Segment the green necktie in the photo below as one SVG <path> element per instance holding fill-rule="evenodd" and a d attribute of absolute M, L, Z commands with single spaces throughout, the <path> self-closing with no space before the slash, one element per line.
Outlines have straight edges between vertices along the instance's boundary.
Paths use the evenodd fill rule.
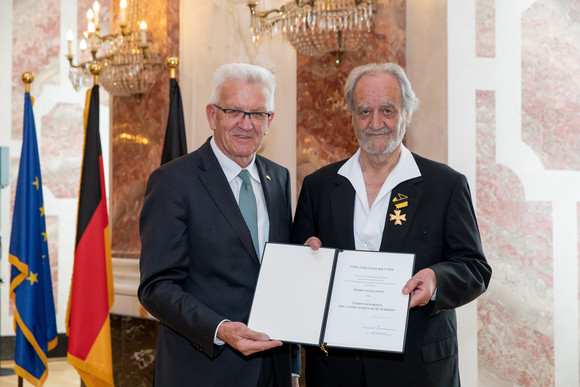
<path fill-rule="evenodd" d="M 245 168 L 238 175 L 243 181 L 240 191 L 239 198 L 239 207 L 250 232 L 252 239 L 258 258 L 260 259 L 258 234 L 257 215 L 257 208 L 256 199 L 252 188 L 251 177 L 249 173 Z"/>

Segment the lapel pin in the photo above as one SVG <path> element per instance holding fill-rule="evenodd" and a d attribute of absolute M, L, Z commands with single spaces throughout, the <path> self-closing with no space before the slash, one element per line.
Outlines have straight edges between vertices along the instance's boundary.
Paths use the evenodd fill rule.
<path fill-rule="evenodd" d="M 400 209 L 408 206 L 408 196 L 400 193 L 395 197 L 394 197 L 392 201 L 397 209 Z"/>
<path fill-rule="evenodd" d="M 265 176 L 267 180 L 271 180 L 270 176 L 268 175 Z"/>

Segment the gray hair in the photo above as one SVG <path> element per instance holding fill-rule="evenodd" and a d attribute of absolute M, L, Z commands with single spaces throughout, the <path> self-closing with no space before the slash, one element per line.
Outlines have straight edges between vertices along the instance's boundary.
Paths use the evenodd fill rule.
<path fill-rule="evenodd" d="M 242 63 L 223 64 L 214 72 L 213 79 L 213 86 L 212 93 L 210 97 L 210 103 L 214 104 L 218 104 L 221 96 L 221 90 L 224 83 L 230 80 L 242 80 L 251 83 L 263 84 L 263 92 L 266 99 L 266 108 L 268 112 L 274 111 L 274 92 L 276 84 L 275 76 L 268 70 L 259 66 Z"/>
<path fill-rule="evenodd" d="M 347 104 L 346 107 L 351 113 L 354 113 L 354 90 L 357 83 L 366 74 L 387 73 L 392 75 L 398 80 L 402 95 L 402 108 L 404 112 L 408 113 L 409 121 L 415 109 L 419 106 L 419 100 L 417 99 L 409 81 L 403 69 L 398 65 L 394 63 L 384 63 L 380 64 L 374 63 L 369 64 L 357 67 L 351 71 L 345 83 L 344 90 L 344 95 Z"/>

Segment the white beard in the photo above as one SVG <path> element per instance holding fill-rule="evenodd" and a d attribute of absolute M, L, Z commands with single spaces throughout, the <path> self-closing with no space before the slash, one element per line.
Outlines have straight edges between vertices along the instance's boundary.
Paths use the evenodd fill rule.
<path fill-rule="evenodd" d="M 394 152 L 399 146 L 402 142 L 406 132 L 406 123 L 401 114 L 397 127 L 397 137 L 393 140 L 392 136 L 390 136 L 390 139 L 386 148 L 381 150 L 372 149 L 369 141 L 367 136 L 364 136 L 365 132 L 367 133 L 382 134 L 386 134 L 390 132 L 388 128 L 383 128 L 377 131 L 369 129 L 364 130 L 362 135 L 359 135 L 359 131 L 355 129 L 355 133 L 361 147 L 367 154 L 374 155 L 388 155 Z M 355 125 L 356 128 L 356 122 Z"/>

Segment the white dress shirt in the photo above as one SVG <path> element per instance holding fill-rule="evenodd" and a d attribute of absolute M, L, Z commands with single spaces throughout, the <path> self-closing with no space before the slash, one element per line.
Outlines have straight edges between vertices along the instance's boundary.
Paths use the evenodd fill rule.
<path fill-rule="evenodd" d="M 256 200 L 257 207 L 259 248 L 261 256 L 269 236 L 269 219 L 263 190 L 255 161 L 255 154 L 251 162 L 246 168 L 250 174 L 251 178 L 252 186 Z M 210 144 L 212 149 L 229 183 L 237 203 L 239 204 L 239 194 L 242 183 L 242 179 L 238 175 L 243 168 L 228 157 L 216 146 L 214 137 L 211 137 Z M 224 345 L 225 343 L 217 337 L 217 332 L 222 323 L 230 320 L 227 319 L 220 322 L 217 327 L 214 336 L 214 344 L 219 345 Z"/>
<path fill-rule="evenodd" d="M 379 251 L 386 221 L 390 198 L 392 197 L 392 189 L 402 182 L 421 176 L 419 169 L 410 151 L 401 144 L 401 152 L 399 160 L 396 165 L 387 178 L 372 205 L 373 206 L 369 206 L 366 188 L 360 163 L 360 149 L 339 169 L 338 174 L 343 176 L 349 180 L 355 190 L 356 194 L 353 219 L 355 246 L 356 250 L 362 250 Z"/>
<path fill-rule="evenodd" d="M 263 190 L 255 161 L 255 154 L 251 162 L 246 168 L 250 174 L 251 178 L 252 186 L 256 200 L 257 207 L 258 235 L 258 244 L 261 258 L 261 256 L 269 236 L 269 219 Z M 239 194 L 242 183 L 242 179 L 238 175 L 242 169 L 239 165 L 225 155 L 216 145 L 214 137 L 211 138 L 210 143 L 213 151 L 216 156 L 221 167 L 229 183 L 237 203 L 239 204 Z"/>

